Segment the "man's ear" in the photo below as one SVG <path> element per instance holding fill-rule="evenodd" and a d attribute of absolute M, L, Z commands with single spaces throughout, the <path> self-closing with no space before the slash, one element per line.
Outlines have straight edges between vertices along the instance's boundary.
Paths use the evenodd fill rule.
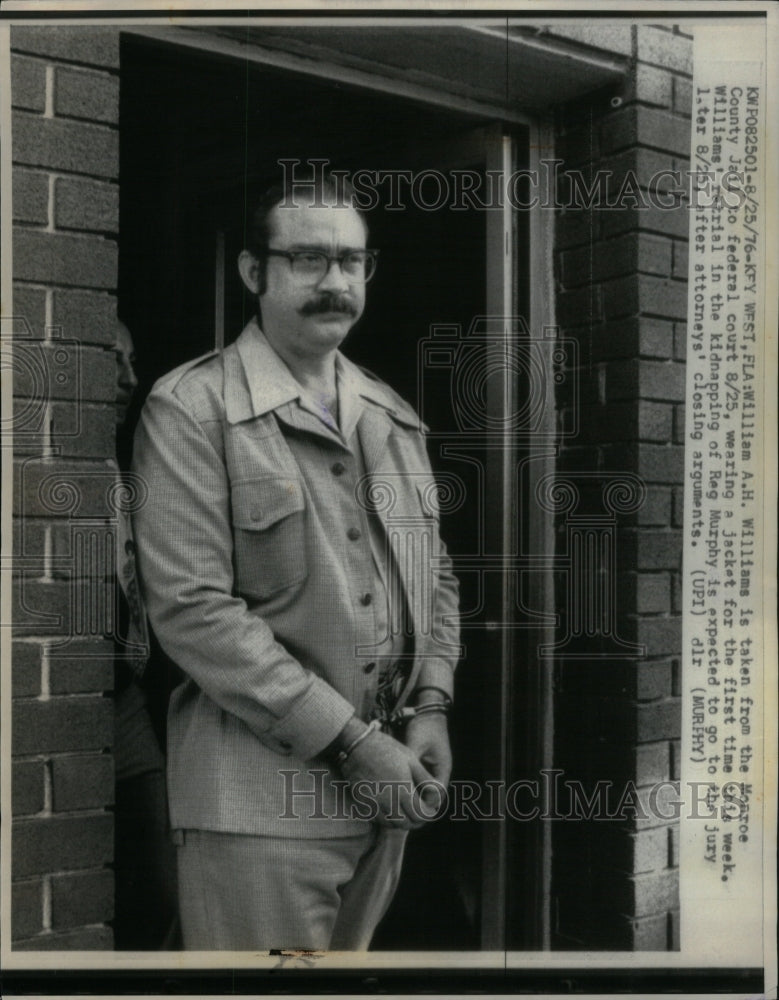
<path fill-rule="evenodd" d="M 265 275 L 264 262 L 262 262 L 247 250 L 243 250 L 239 255 L 238 260 L 238 268 L 243 282 L 247 289 L 253 294 L 258 296 L 263 294 L 265 290 Z"/>

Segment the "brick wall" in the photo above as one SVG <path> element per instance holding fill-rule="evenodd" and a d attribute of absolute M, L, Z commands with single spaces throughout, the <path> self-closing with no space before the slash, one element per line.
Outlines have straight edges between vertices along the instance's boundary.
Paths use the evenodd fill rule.
<path fill-rule="evenodd" d="M 113 768 L 112 643 L 75 622 L 75 598 L 97 591 L 76 557 L 74 530 L 99 531 L 109 513 L 105 493 L 114 476 L 106 461 L 114 456 L 115 361 L 110 348 L 114 343 L 117 286 L 119 37 L 117 29 L 43 27 L 12 28 L 14 349 L 14 385 L 17 428 L 15 443 L 14 552 L 18 572 L 14 597 L 12 806 L 13 810 L 12 940 L 15 950 L 112 948 L 113 888 Z M 62 640 L 79 632 L 79 640 L 62 647 Z"/>
<path fill-rule="evenodd" d="M 616 514 L 616 621 L 619 638 L 644 646 L 644 656 L 606 659 L 594 648 L 587 659 L 561 659 L 556 668 L 555 723 L 556 765 L 592 795 L 601 781 L 614 783 L 608 807 L 613 810 L 630 781 L 636 786 L 635 805 L 613 820 L 556 823 L 553 844 L 553 943 L 557 948 L 678 949 L 678 827 L 673 818 L 681 718 L 679 688 L 682 535 L 683 425 L 688 213 L 685 208 L 642 208 L 634 205 L 615 211 L 591 208 L 561 210 L 557 221 L 556 264 L 558 322 L 579 344 L 580 433 L 562 452 L 557 476 L 578 481 L 584 514 L 603 515 L 601 486 L 625 473 L 646 483 L 646 499 L 636 511 Z M 601 37 L 590 27 L 562 31 L 570 41 L 607 48 L 631 58 L 622 94 L 610 92 L 565 109 L 560 118 L 557 154 L 591 186 L 598 170 L 613 172 L 607 190 L 614 195 L 632 170 L 647 203 L 651 178 L 662 170 L 687 170 L 689 157 L 692 41 L 676 29 L 626 24 Z M 580 473 L 598 472 L 588 497 Z M 614 643 L 602 642 L 600 652 L 613 651 Z M 675 187 L 672 179 L 665 178 L 660 189 Z M 571 405 L 561 394 L 560 407 Z"/>
<path fill-rule="evenodd" d="M 13 29 L 12 44 L 17 433 L 15 477 L 15 552 L 20 573 L 16 593 L 13 681 L 13 856 L 12 933 L 15 949 L 112 947 L 112 821 L 112 645 L 96 635 L 62 649 L 55 644 L 72 631 L 74 523 L 95 524 L 106 517 L 105 460 L 113 456 L 114 334 L 117 283 L 119 42 L 117 29 L 45 27 Z M 677 828 L 673 821 L 652 816 L 648 800 L 654 782 L 678 779 L 682 440 L 683 427 L 687 211 L 631 208 L 616 212 L 564 211 L 558 220 L 556 261 L 558 321 L 580 346 L 581 434 L 561 454 L 560 473 L 637 474 L 648 484 L 646 501 L 636 513 L 618 518 L 618 630 L 623 638 L 646 645 L 646 657 L 559 661 L 555 703 L 556 763 L 591 791 L 599 781 L 634 782 L 647 817 L 606 823 L 580 821 L 554 825 L 553 943 L 558 947 L 665 949 L 678 946 Z M 561 116 L 558 153 L 569 168 L 612 170 L 616 186 L 631 169 L 644 189 L 658 169 L 686 169 L 689 152 L 690 40 L 678 32 L 644 26 L 567 28 L 554 32 L 583 47 L 599 47 L 630 59 L 631 69 L 618 108 L 607 97 L 568 108 Z M 665 785 L 655 810 L 672 815 L 673 785 Z M 50 475 L 77 488 L 52 492 Z"/>

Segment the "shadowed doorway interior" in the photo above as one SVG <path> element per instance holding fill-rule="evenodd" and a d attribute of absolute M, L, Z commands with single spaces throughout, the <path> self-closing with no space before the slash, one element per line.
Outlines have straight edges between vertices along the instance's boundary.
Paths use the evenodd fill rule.
<path fill-rule="evenodd" d="M 279 159 L 322 159 L 349 172 L 398 163 L 398 154 L 415 136 L 424 136 L 426 148 L 449 147 L 487 121 L 471 115 L 303 76 L 279 69 L 126 36 L 121 52 L 121 188 L 119 309 L 135 338 L 140 386 L 134 419 L 153 382 L 168 370 L 215 347 L 215 330 L 223 323 L 226 344 L 236 337 L 254 310 L 240 283 L 234 260 L 243 244 L 244 217 L 253 197 L 276 175 Z M 378 271 L 368 289 L 366 313 L 343 347 L 346 354 L 384 379 L 417 408 L 424 404 L 424 417 L 434 430 L 449 431 L 452 387 L 446 372 L 420 373 L 420 345 L 435 324 L 467 329 L 474 317 L 484 314 L 487 295 L 485 269 L 486 214 L 480 211 L 422 210 L 407 201 L 402 212 L 379 208 L 369 214 L 370 245 L 381 249 Z M 443 820 L 411 836 L 401 885 L 392 908 L 376 934 L 375 949 L 476 950 L 485 946 L 484 916 L 492 904 L 483 889 L 493 859 L 485 848 L 483 824 Z M 495 773 L 488 749 L 498 728 L 491 700 L 501 696 L 490 679 L 500 654 L 485 624 L 496 611 L 487 604 L 474 614 L 458 676 L 452 730 L 456 778 L 482 783 Z M 468 503 L 442 519 L 442 533 L 451 553 L 476 551 L 480 527 Z M 438 471 L 457 471 L 470 497 L 478 492 L 463 466 L 452 467 L 445 456 L 431 447 L 431 460 Z M 480 608 L 477 581 L 461 577 L 463 609 Z M 443 155 L 428 162 L 431 169 L 443 166 Z M 468 165 L 482 172 L 486 165 L 477 159 Z"/>

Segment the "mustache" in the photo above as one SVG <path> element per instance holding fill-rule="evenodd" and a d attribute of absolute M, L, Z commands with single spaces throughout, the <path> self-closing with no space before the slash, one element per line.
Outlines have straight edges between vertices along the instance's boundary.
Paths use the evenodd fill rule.
<path fill-rule="evenodd" d="M 305 302 L 299 309 L 300 315 L 309 316 L 321 313 L 343 313 L 353 317 L 357 316 L 357 309 L 349 296 L 343 293 L 324 291 Z"/>

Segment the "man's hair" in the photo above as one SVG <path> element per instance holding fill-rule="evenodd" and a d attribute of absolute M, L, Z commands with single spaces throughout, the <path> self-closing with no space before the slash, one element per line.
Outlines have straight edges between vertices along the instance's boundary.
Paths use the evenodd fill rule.
<path fill-rule="evenodd" d="M 259 296 L 265 292 L 265 269 L 267 261 L 264 251 L 268 249 L 272 233 L 271 214 L 278 205 L 309 207 L 352 207 L 362 220 L 367 236 L 368 228 L 365 216 L 355 202 L 356 194 L 348 179 L 327 172 L 308 178 L 300 178 L 284 183 L 274 183 L 261 194 L 249 216 L 246 229 L 246 249 L 263 264 L 260 280 Z"/>

